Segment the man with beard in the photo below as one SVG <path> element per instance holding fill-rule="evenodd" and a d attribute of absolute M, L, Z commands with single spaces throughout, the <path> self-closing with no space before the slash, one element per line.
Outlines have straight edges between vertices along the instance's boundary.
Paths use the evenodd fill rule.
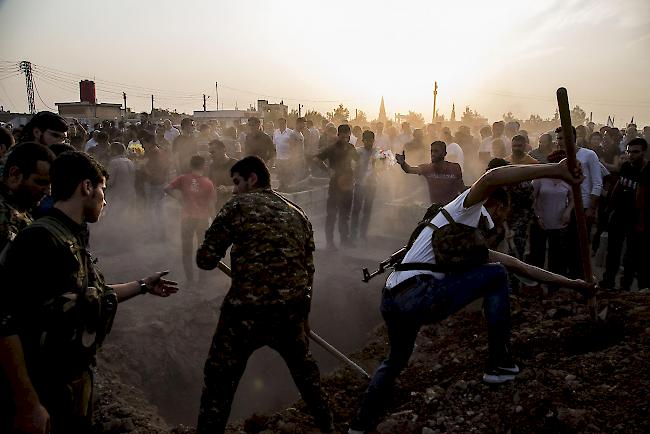
<path fill-rule="evenodd" d="M 327 250 L 337 250 L 334 241 L 334 226 L 338 217 L 338 225 L 341 244 L 345 247 L 355 247 L 350 237 L 350 217 L 354 180 L 352 163 L 359 160 L 359 155 L 353 145 L 349 143 L 351 132 L 350 125 L 343 124 L 338 127 L 337 134 L 338 140 L 332 145 L 326 148 L 316 155 L 315 159 L 327 162 L 327 167 L 330 172 L 330 179 L 327 203 L 327 213 L 325 227 Z"/>
<path fill-rule="evenodd" d="M 245 146 L 243 152 L 245 156 L 257 156 L 263 160 L 268 166 L 276 158 L 276 151 L 272 138 L 260 129 L 261 124 L 259 119 L 255 117 L 250 117 L 248 120 L 248 132 L 245 139 Z"/>
<path fill-rule="evenodd" d="M 67 137 L 68 127 L 67 121 L 59 115 L 48 111 L 42 111 L 33 116 L 31 120 L 27 123 L 23 129 L 19 143 L 33 141 L 48 146 L 57 143 L 64 143 Z"/>
<path fill-rule="evenodd" d="M 233 398 L 249 357 L 259 348 L 267 346 L 277 351 L 284 359 L 300 392 L 318 427 L 323 432 L 332 432 L 333 425 L 326 394 L 321 387 L 319 369 L 309 350 L 308 325 L 314 269 L 313 259 L 314 245 L 312 226 L 303 210 L 271 189 L 269 170 L 260 158 L 249 155 L 230 168 L 234 195 L 221 209 L 214 219 L 196 256 L 196 262 L 200 269 L 211 270 L 217 267 L 229 248 L 232 267 L 232 283 L 221 307 L 221 312 L 204 370 L 204 384 L 196 432 L 200 434 L 224 433 Z"/>
<path fill-rule="evenodd" d="M 49 171 L 50 165 L 55 158 L 54 153 L 43 145 L 31 142 L 18 145 L 14 148 L 8 158 L 4 173 L 0 182 L 0 257 L 4 256 L 5 251 L 18 233 L 33 221 L 31 209 L 37 206 L 40 200 L 49 192 L 50 184 Z"/>
<path fill-rule="evenodd" d="M 521 135 L 516 135 L 512 138 L 511 145 L 512 153 L 505 160 L 513 164 L 537 164 L 540 162 L 526 153 L 526 146 L 527 140 L 525 136 Z"/>
<path fill-rule="evenodd" d="M 49 214 L 37 220 L 18 234 L 7 252 L 2 269 L 0 296 L 3 302 L 0 306 L 0 368 L 3 373 L 0 396 L 0 431 L 5 432 L 12 418 L 15 432 L 62 434 L 73 433 L 87 433 L 92 431 L 93 366 L 96 352 L 109 332 L 118 303 L 146 293 L 165 297 L 177 291 L 176 283 L 162 278 L 168 272 L 159 272 L 140 280 L 121 284 L 107 285 L 88 250 L 88 223 L 97 222 L 105 204 L 104 195 L 107 173 L 100 163 L 85 153 L 73 151 L 63 153 L 53 161 L 50 172 L 54 207 Z"/>
<path fill-rule="evenodd" d="M 436 141 L 431 144 L 430 150 L 431 163 L 413 167 L 406 163 L 405 157 L 405 153 L 395 155 L 397 162 L 406 173 L 411 174 L 415 174 L 423 176 L 427 181 L 431 203 L 446 205 L 465 189 L 462 178 L 462 171 L 459 164 L 445 161 L 446 151 L 446 142 Z"/>

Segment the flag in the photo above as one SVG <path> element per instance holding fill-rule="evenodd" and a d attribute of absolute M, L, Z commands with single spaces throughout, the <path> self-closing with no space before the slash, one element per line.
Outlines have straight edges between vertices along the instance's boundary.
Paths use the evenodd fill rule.
<path fill-rule="evenodd" d="M 608 115 L 607 123 L 607 127 L 613 128 L 614 126 L 613 120 L 612 120 L 611 116 Z"/>

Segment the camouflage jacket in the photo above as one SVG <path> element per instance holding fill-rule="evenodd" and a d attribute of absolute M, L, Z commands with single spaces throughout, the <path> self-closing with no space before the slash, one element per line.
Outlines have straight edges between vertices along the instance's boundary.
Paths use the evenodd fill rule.
<path fill-rule="evenodd" d="M 304 212 L 297 206 L 270 189 L 259 189 L 250 192 L 236 195 L 223 206 L 206 232 L 205 239 L 197 253 L 197 265 L 204 269 L 213 269 L 231 244 L 232 284 L 223 305 L 256 307 L 300 304 L 309 303 L 314 272 L 313 253 L 315 249 L 312 226 Z"/>
<path fill-rule="evenodd" d="M 31 223 L 33 219 L 29 211 L 22 211 L 15 205 L 10 193 L 5 185 L 0 183 L 0 257 L 6 246 L 16 237 L 19 232 Z"/>

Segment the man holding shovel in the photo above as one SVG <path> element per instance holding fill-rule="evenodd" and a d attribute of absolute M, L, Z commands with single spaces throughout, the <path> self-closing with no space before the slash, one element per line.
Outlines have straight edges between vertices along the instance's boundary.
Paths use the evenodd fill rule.
<path fill-rule="evenodd" d="M 296 384 L 319 429 L 324 432 L 331 432 L 333 428 L 327 397 L 320 385 L 320 371 L 310 353 L 308 343 L 309 327 L 307 319 L 309 313 L 314 270 L 313 259 L 314 244 L 312 227 L 306 215 L 299 207 L 273 191 L 270 186 L 270 174 L 264 162 L 256 156 L 249 156 L 236 163 L 230 171 L 234 186 L 234 197 L 223 206 L 208 230 L 196 258 L 199 268 L 210 270 L 217 267 L 231 245 L 232 285 L 224 300 L 218 324 L 204 369 L 205 382 L 202 395 L 197 429 L 197 433 L 222 433 L 225 429 L 234 395 L 248 359 L 255 350 L 267 345 L 279 352 L 286 362 Z"/>

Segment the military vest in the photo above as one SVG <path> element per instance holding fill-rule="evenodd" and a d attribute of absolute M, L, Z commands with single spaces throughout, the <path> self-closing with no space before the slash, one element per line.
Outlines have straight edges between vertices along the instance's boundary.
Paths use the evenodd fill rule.
<path fill-rule="evenodd" d="M 104 278 L 94 266 L 92 256 L 78 238 L 63 222 L 52 216 L 46 216 L 35 221 L 30 227 L 46 229 L 61 247 L 61 251 L 71 256 L 77 265 L 76 270 L 70 277 L 67 291 L 48 300 L 41 306 L 38 318 L 40 334 L 40 351 L 43 356 L 51 356 L 60 361 L 63 357 L 68 361 L 67 366 L 87 366 L 93 362 L 96 352 L 111 329 L 117 306 L 117 298 L 115 292 L 104 283 Z"/>

